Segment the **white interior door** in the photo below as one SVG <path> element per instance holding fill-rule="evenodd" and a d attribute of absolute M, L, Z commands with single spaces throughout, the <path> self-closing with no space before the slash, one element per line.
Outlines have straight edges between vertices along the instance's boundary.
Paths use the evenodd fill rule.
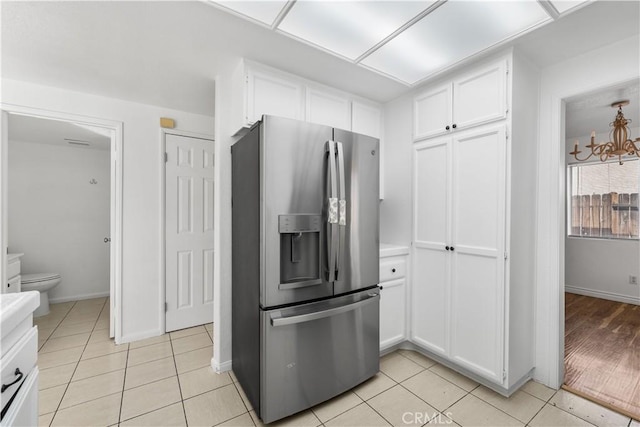
<path fill-rule="evenodd" d="M 166 146 L 166 220 L 165 224 L 166 242 L 166 332 L 213 322 L 213 294 L 214 232 L 213 222 L 214 196 L 214 142 L 210 140 L 176 135 L 166 134 L 165 140 Z"/>

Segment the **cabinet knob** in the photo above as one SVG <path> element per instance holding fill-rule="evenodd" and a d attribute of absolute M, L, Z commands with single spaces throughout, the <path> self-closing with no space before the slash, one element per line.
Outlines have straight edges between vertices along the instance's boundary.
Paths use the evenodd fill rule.
<path fill-rule="evenodd" d="M 445 130 L 450 130 L 450 126 L 448 124 L 445 128 Z"/>
<path fill-rule="evenodd" d="M 457 126 L 458 125 L 454 124 L 452 125 L 453 129 L 457 128 Z"/>
<path fill-rule="evenodd" d="M 447 246 L 444 248 L 448 251 L 451 249 L 449 248 L 451 247 Z"/>
<path fill-rule="evenodd" d="M 451 248 L 450 246 L 450 250 L 453 251 L 456 249 L 452 246 Z"/>
<path fill-rule="evenodd" d="M 7 287 L 10 287 L 11 285 L 11 283 L 7 283 Z"/>
<path fill-rule="evenodd" d="M 396 269 L 394 268 L 393 267 L 391 271 L 393 272 L 391 273 L 394 273 L 396 272 Z"/>

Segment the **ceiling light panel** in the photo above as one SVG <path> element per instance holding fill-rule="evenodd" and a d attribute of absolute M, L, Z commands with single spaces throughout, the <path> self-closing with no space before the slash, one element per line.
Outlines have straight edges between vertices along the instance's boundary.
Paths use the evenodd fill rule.
<path fill-rule="evenodd" d="M 550 0 L 551 4 L 555 7 L 557 11 L 561 14 L 581 4 L 586 3 L 586 0 Z"/>
<path fill-rule="evenodd" d="M 354 60 L 433 4 L 436 1 L 338 1 L 309 0 L 296 2 L 277 28 L 282 31 L 350 59 Z"/>
<path fill-rule="evenodd" d="M 448 67 L 474 54 L 521 33 L 545 21 L 551 19 L 536 1 L 472 1 L 450 0 L 363 60 L 362 64 L 396 78 L 409 84 L 413 84 L 440 70 Z"/>
<path fill-rule="evenodd" d="M 233 0 L 231 1 L 213 1 L 213 2 L 238 13 L 271 26 L 280 12 L 288 2 L 286 1 L 243 1 Z"/>

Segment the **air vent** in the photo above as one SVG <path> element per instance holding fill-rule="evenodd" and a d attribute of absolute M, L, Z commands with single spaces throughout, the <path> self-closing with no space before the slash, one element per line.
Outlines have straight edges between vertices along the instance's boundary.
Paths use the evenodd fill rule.
<path fill-rule="evenodd" d="M 83 146 L 89 146 L 91 145 L 90 142 L 81 140 L 78 140 L 65 138 L 65 142 L 66 140 L 68 144 Z"/>

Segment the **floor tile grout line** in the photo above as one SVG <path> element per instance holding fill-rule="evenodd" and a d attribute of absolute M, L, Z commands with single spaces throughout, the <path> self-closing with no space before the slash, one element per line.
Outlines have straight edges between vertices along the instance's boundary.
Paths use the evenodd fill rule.
<path fill-rule="evenodd" d="M 359 396 L 352 389 L 347 391 L 346 391 L 335 397 L 341 396 L 348 393 L 349 392 L 353 393 L 359 400 L 360 398 L 360 402 L 354 406 L 345 410 L 325 421 L 321 420 L 320 418 L 313 409 L 316 406 L 320 406 L 324 403 L 329 402 L 333 399 L 327 400 L 329 401 L 322 402 L 319 404 L 311 408 L 309 408 L 316 418 L 323 424 L 326 422 L 330 421 L 347 412 L 363 403 L 367 402 Z"/>
<path fill-rule="evenodd" d="M 70 379 L 65 386 L 65 389 L 57 405 L 55 410 L 53 412 L 54 414 L 50 421 L 49 425 L 50 427 L 55 419 L 55 418 L 59 409 L 63 399 L 66 394 L 70 384 L 71 380 L 72 379 Z M 53 334 L 57 328 L 75 305 L 76 303 L 74 302 L 69 310 L 58 324 L 52 333 Z M 76 365 L 72 374 L 71 377 L 72 378 L 76 371 L 79 361 L 80 360 L 76 361 Z M 47 341 L 48 343 L 49 338 L 45 341 L 45 345 Z M 38 357 L 40 353 L 38 350 Z"/>
<path fill-rule="evenodd" d="M 176 356 L 173 349 L 173 341 L 171 336 L 169 332 L 169 342 L 171 347 L 171 351 L 173 359 L 174 367 L 176 374 L 180 396 L 180 402 L 182 407 L 185 423 L 188 427 L 188 420 L 184 403 L 184 396 L 183 396 L 181 387 L 180 382 L 180 377 L 175 356 Z"/>
<path fill-rule="evenodd" d="M 362 402 L 366 405 L 377 414 L 385 421 L 391 426 L 393 427 L 393 424 L 386 418 L 374 408 L 366 401 Z M 357 406 L 359 406 L 358 404 Z"/>

